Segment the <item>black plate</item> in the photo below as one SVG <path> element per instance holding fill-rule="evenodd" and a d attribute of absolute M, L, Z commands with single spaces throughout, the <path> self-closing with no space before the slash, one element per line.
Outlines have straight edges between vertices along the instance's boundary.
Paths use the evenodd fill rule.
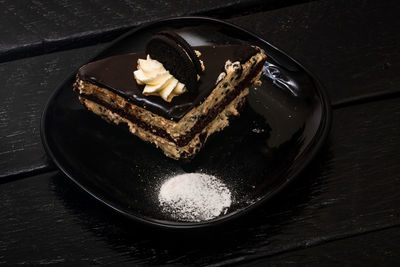
<path fill-rule="evenodd" d="M 311 160 L 325 139 L 329 130 L 331 115 L 329 101 L 319 82 L 297 62 L 270 44 L 245 30 L 233 25 L 213 19 L 196 17 L 186 17 L 155 22 L 133 30 L 119 38 L 92 60 L 95 60 L 113 55 L 131 52 L 143 51 L 146 40 L 153 34 L 162 30 L 171 29 L 178 32 L 193 45 L 246 43 L 262 47 L 268 55 L 268 63 L 264 66 L 263 85 L 257 88 L 253 87 L 248 98 L 248 103 L 238 119 L 234 120 L 230 127 L 212 137 L 192 162 L 185 164 L 165 157 L 161 151 L 131 135 L 126 129 L 108 124 L 82 107 L 72 90 L 75 74 L 71 75 L 55 92 L 49 100 L 42 118 L 41 130 L 43 143 L 47 152 L 55 163 L 65 174 L 85 191 L 103 203 L 120 213 L 138 221 L 166 227 L 189 228 L 213 225 L 241 215 L 270 198 L 288 184 Z M 161 185 L 165 180 L 174 175 L 191 172 L 202 173 L 217 176 L 228 188 L 232 194 L 233 201 L 226 213 L 210 220 L 194 222 L 181 222 L 162 210 L 158 202 L 158 194 Z"/>

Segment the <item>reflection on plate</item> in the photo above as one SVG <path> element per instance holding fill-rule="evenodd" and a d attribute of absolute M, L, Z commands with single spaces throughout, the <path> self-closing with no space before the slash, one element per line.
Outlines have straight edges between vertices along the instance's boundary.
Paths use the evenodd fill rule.
<path fill-rule="evenodd" d="M 241 215 L 265 201 L 282 189 L 307 165 L 318 150 L 326 137 L 330 126 L 330 109 L 327 97 L 320 85 L 304 68 L 288 56 L 258 37 L 236 26 L 212 19 L 195 17 L 186 17 L 155 22 L 134 30 L 117 39 L 93 60 L 124 53 L 143 51 L 145 43 L 151 35 L 162 30 L 174 30 L 186 38 L 191 45 L 245 43 L 259 46 L 267 52 L 268 60 L 264 67 L 261 86 L 251 88 L 247 104 L 240 116 L 225 130 L 212 136 L 197 156 L 189 163 L 182 163 L 166 157 L 159 150 L 130 134 L 126 129 L 109 124 L 84 109 L 72 91 L 72 86 L 75 76 L 71 75 L 53 95 L 47 104 L 42 120 L 42 139 L 47 152 L 60 169 L 84 190 L 106 205 L 130 218 L 143 222 L 165 227 L 188 228 L 212 225 Z M 187 195 L 188 190 L 196 191 L 198 195 Z M 175 200 L 170 194 L 184 194 Z M 185 196 L 188 200 L 183 204 L 178 201 Z M 176 189 L 175 184 L 183 185 Z M 189 199 L 192 204 L 187 206 Z M 181 190 L 184 185 L 187 190 Z"/>

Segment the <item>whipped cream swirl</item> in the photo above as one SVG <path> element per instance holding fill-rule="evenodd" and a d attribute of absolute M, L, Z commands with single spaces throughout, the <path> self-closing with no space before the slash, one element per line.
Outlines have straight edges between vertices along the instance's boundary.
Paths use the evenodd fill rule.
<path fill-rule="evenodd" d="M 150 55 L 147 55 L 147 59 L 138 59 L 138 70 L 134 71 L 134 76 L 138 84 L 142 85 L 144 84 L 146 85 L 142 93 L 147 96 L 148 95 L 157 95 L 163 98 L 166 102 L 171 102 L 172 98 L 183 93 L 187 91 L 187 90 L 184 84 L 180 82 L 164 68 L 163 64 L 157 61 L 158 60 L 151 59 Z"/>

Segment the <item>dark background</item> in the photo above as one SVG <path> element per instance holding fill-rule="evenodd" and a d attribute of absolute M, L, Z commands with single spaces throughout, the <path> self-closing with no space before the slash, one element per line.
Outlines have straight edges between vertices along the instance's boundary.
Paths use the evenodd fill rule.
<path fill-rule="evenodd" d="M 396 0 L 380 1 L 367 0 L 307 1 L 229 1 L 105 1 L 14 1 L 0 1 L 0 75 L 1 79 L 0 100 L 0 265 L 57 263 L 86 265 L 101 264 L 150 264 L 221 265 L 239 263 L 251 266 L 268 264 L 369 265 L 398 265 L 400 252 L 400 101 L 399 4 Z M 328 140 L 316 158 L 296 181 L 269 202 L 242 218 L 222 226 L 201 231 L 181 232 L 159 230 L 128 221 L 108 210 L 79 189 L 56 169 L 45 154 L 40 139 L 40 117 L 47 99 L 62 81 L 116 37 L 130 29 L 157 19 L 184 15 L 200 15 L 223 19 L 248 29 L 289 54 L 303 64 L 322 81 L 332 101 L 333 115 L 332 129 Z"/>

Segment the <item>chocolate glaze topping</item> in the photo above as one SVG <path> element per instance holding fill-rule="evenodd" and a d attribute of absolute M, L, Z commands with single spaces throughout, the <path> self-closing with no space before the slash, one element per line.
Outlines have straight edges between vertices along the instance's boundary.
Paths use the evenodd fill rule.
<path fill-rule="evenodd" d="M 174 98 L 170 103 L 157 96 L 144 96 L 142 93 L 144 86 L 136 83 L 133 73 L 137 68 L 137 59 L 146 57 L 145 53 L 136 53 L 114 56 L 87 64 L 80 68 L 78 74 L 79 79 L 93 83 L 99 86 L 104 87 L 129 100 L 133 103 L 163 117 L 177 121 L 183 117 L 189 110 L 198 105 L 208 96 L 215 87 L 215 83 L 219 75 L 224 69 L 224 65 L 227 60 L 244 62 L 257 53 L 256 49 L 247 45 L 226 45 L 222 46 L 205 46 L 193 47 L 193 49 L 200 51 L 201 55 L 200 59 L 203 60 L 206 69 L 202 74 L 200 78 L 198 90 L 194 92 L 187 92 Z"/>

